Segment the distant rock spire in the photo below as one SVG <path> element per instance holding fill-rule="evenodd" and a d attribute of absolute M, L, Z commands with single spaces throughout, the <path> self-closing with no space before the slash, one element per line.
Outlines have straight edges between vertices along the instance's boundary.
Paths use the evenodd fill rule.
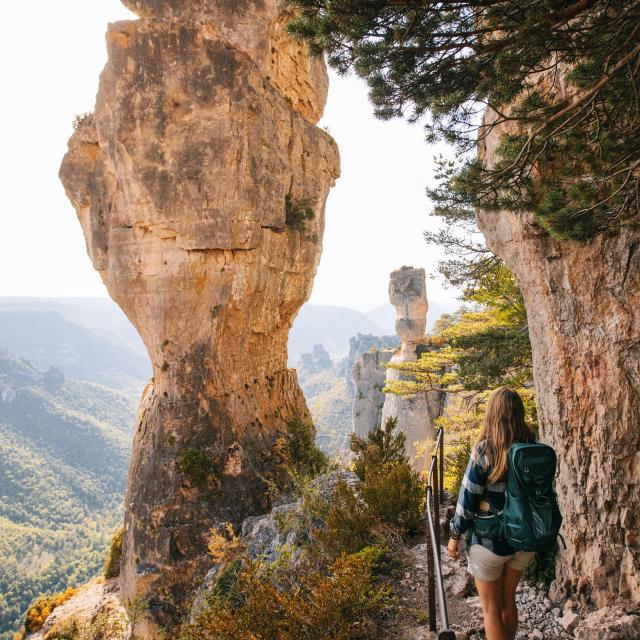
<path fill-rule="evenodd" d="M 426 290 L 426 274 L 424 269 L 404 266 L 390 274 L 389 297 L 391 304 L 395 307 L 397 315 L 395 326 L 401 341 L 400 350 L 390 360 L 391 364 L 417 361 L 416 349 L 420 341 L 424 338 L 428 306 Z M 408 396 L 401 396 L 390 393 L 386 394 L 381 417 L 382 424 L 390 417 L 397 417 L 399 429 L 407 435 L 407 455 L 414 466 L 419 472 L 427 469 L 430 444 L 434 437 L 433 421 L 439 414 L 441 409 L 440 392 L 427 391 Z M 407 379 L 406 375 L 395 369 L 388 368 L 386 372 L 386 379 L 390 381 Z"/>
<path fill-rule="evenodd" d="M 426 290 L 426 274 L 424 269 L 404 266 L 391 273 L 388 291 L 390 301 L 396 310 L 397 316 L 395 323 L 395 329 L 401 341 L 400 361 L 410 361 L 416 359 L 416 345 L 424 338 L 428 305 Z"/>

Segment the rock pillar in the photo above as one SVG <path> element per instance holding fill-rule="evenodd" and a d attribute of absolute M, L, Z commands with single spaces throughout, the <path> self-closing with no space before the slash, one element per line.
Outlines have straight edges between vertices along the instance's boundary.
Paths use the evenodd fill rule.
<path fill-rule="evenodd" d="M 352 411 L 352 418 L 353 432 L 360 437 L 366 437 L 368 433 L 381 424 L 382 412 L 385 400 L 385 395 L 382 390 L 385 384 L 387 373 L 386 366 L 393 356 L 393 351 L 373 349 L 361 354 L 352 367 L 352 378 L 355 389 Z"/>
<path fill-rule="evenodd" d="M 327 92 L 327 74 L 322 60 L 309 58 L 304 47 L 287 36 L 284 29 L 291 16 L 279 0 L 126 0 L 141 19 L 110 24 L 107 35 L 108 61 L 102 74 L 94 113 L 78 122 L 59 174 L 84 230 L 89 255 L 112 296 L 140 332 L 153 365 L 153 376 L 141 399 L 125 501 L 126 511 L 121 583 L 124 598 L 148 600 L 148 612 L 136 634 L 153 639 L 163 628 L 171 638 L 208 566 L 207 541 L 209 530 L 221 521 L 241 522 L 245 516 L 266 509 L 265 482 L 280 464 L 285 422 L 309 414 L 294 372 L 287 368 L 287 337 L 292 320 L 309 295 L 321 252 L 325 199 L 340 170 L 336 143 L 315 125 L 321 115 Z"/>
<path fill-rule="evenodd" d="M 390 274 L 389 298 L 397 313 L 395 328 L 401 342 L 399 350 L 390 360 L 391 364 L 416 361 L 417 357 L 416 350 L 425 333 L 428 306 L 426 291 L 426 277 L 425 270 L 405 266 Z M 408 396 L 401 396 L 390 393 L 386 394 L 381 419 L 383 424 L 388 417 L 396 416 L 398 423 L 398 428 L 407 435 L 407 453 L 416 470 L 423 471 L 427 469 L 431 450 L 431 442 L 434 436 L 433 421 L 440 413 L 440 394 L 436 392 L 421 392 Z M 395 369 L 387 369 L 387 380 L 400 380 L 404 374 Z"/>

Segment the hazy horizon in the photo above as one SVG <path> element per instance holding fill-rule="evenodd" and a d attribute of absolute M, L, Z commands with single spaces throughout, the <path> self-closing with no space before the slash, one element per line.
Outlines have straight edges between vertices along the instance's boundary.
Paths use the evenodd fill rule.
<path fill-rule="evenodd" d="M 14 299 L 23 301 L 32 300 L 48 300 L 52 301 L 61 300 L 109 300 L 117 305 L 117 304 L 106 292 L 102 295 L 52 296 L 12 295 L 13 294 L 5 295 L 0 293 L 0 301 L 10 299 Z M 307 306 L 314 306 L 333 307 L 351 309 L 357 311 L 366 315 L 388 305 L 392 306 L 389 301 L 385 301 L 371 307 L 365 306 L 360 308 L 356 306 L 351 306 L 344 304 L 323 303 L 311 299 L 304 304 Z M 432 303 L 439 306 L 445 306 L 447 310 L 462 306 L 463 302 L 458 302 L 455 297 L 443 299 L 428 296 L 428 304 Z"/>

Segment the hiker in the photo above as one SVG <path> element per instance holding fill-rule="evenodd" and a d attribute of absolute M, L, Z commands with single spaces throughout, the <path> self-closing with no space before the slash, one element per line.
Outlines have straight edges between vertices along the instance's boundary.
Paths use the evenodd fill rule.
<path fill-rule="evenodd" d="M 468 570 L 474 577 L 482 608 L 487 640 L 514 640 L 519 618 L 515 598 L 516 588 L 524 570 L 536 553 L 532 551 L 517 551 L 501 536 L 491 537 L 479 535 L 477 523 L 484 524 L 483 519 L 492 519 L 504 509 L 506 484 L 509 459 L 508 452 L 513 443 L 531 443 L 535 441 L 535 435 L 525 422 L 524 404 L 518 393 L 506 387 L 500 387 L 492 393 L 487 403 L 481 432 L 472 450 L 460 491 L 455 515 L 450 524 L 450 539 L 447 550 L 453 559 L 458 559 L 458 546 L 461 535 L 467 533 L 468 557 Z"/>

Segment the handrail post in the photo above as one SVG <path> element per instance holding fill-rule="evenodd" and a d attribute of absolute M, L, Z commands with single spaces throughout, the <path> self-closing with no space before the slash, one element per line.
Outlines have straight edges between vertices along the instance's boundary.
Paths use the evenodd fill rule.
<path fill-rule="evenodd" d="M 433 474 L 433 486 L 432 490 L 433 494 L 433 520 L 435 524 L 434 530 L 436 543 L 436 548 L 439 560 L 441 561 L 440 517 L 440 506 L 438 480 L 438 473 L 436 469 L 436 473 Z"/>
<path fill-rule="evenodd" d="M 439 476 L 440 498 L 441 502 L 444 502 L 445 497 L 444 494 L 444 429 L 442 426 L 440 429 L 439 454 Z"/>
<path fill-rule="evenodd" d="M 437 632 L 438 640 L 456 640 L 455 634 L 449 627 L 446 599 L 444 587 L 441 563 L 441 536 L 439 512 L 440 500 L 443 495 L 442 491 L 443 475 L 443 449 L 444 432 L 442 428 L 438 430 L 436 443 L 431 458 L 426 485 L 426 498 L 425 507 L 428 527 L 427 538 L 427 551 L 428 573 L 427 578 L 429 627 L 431 632 Z M 437 604 L 440 632 L 436 620 L 436 596 L 438 600 Z"/>
<path fill-rule="evenodd" d="M 434 553 L 431 536 L 427 534 L 427 563 L 428 573 L 427 577 L 428 597 L 428 609 L 429 627 L 430 631 L 437 632 L 436 612 L 435 589 L 435 574 Z M 429 492 L 427 489 L 426 502 L 426 509 L 430 510 L 431 507 L 429 497 Z"/>

